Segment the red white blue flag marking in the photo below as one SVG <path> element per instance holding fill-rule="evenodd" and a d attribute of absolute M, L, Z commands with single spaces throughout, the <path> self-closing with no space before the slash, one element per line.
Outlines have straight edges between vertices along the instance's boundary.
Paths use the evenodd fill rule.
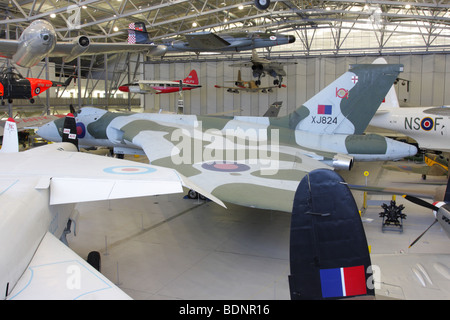
<path fill-rule="evenodd" d="M 332 105 L 318 105 L 317 114 L 327 114 L 331 115 L 332 113 Z"/>
<path fill-rule="evenodd" d="M 320 274 L 322 293 L 323 298 L 343 297 L 361 295 L 367 294 L 365 273 L 364 266 L 360 266 L 328 269 L 321 269 Z"/>

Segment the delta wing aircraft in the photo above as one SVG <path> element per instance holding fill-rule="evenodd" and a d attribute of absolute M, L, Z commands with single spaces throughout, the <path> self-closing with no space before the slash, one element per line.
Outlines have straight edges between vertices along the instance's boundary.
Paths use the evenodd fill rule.
<path fill-rule="evenodd" d="M 291 35 L 286 35 L 273 33 L 240 31 L 213 33 L 206 31 L 204 32 L 196 32 L 182 35 L 184 39 L 168 40 L 162 40 L 163 44 L 167 47 L 167 51 L 215 52 L 226 52 L 230 51 L 235 52 L 250 50 L 257 48 L 276 46 L 295 42 L 295 37 Z M 130 29 L 135 31 L 136 43 L 140 44 L 151 43 L 144 22 L 136 22 L 130 25 Z"/>
<path fill-rule="evenodd" d="M 258 92 L 260 91 L 264 93 L 271 92 L 272 92 L 274 88 L 278 88 L 279 86 L 278 85 L 270 86 L 258 86 L 255 81 L 243 81 L 241 76 L 241 72 L 239 69 L 238 73 L 238 77 L 236 81 L 234 81 L 236 86 L 231 87 L 229 86 L 225 86 L 215 85 L 216 88 L 223 88 L 227 89 L 227 92 L 235 93 L 239 93 L 240 91 L 249 92 Z M 282 87 L 286 87 L 285 85 L 281 85 Z"/>
<path fill-rule="evenodd" d="M 123 92 L 138 93 L 144 94 L 149 93 L 157 94 L 178 92 L 182 91 L 195 89 L 200 87 L 198 78 L 196 70 L 192 70 L 186 78 L 182 80 L 174 80 L 170 81 L 166 80 L 141 80 L 137 82 L 133 83 L 126 84 L 119 86 L 119 90 Z"/>
<path fill-rule="evenodd" d="M 11 59 L 16 64 L 23 67 L 31 67 L 37 65 L 40 61 L 46 57 L 62 57 L 64 62 L 69 62 L 82 55 L 88 55 L 137 51 L 142 52 L 149 56 L 163 56 L 167 49 L 164 45 L 146 44 L 120 43 L 93 43 L 87 36 L 81 35 L 71 41 L 57 41 L 57 37 L 56 32 L 52 24 L 45 20 L 38 19 L 32 22 L 23 32 L 18 40 L 0 39 L 0 56 Z"/>
<path fill-rule="evenodd" d="M 251 67 L 253 73 L 253 77 L 257 77 L 256 85 L 260 85 L 261 81 L 261 77 L 264 77 L 266 73 L 275 78 L 276 78 L 273 82 L 274 85 L 281 87 L 282 81 L 284 76 L 286 76 L 286 72 L 284 69 L 284 65 L 297 64 L 297 62 L 278 62 L 259 57 L 255 48 L 252 52 L 252 57 L 250 62 L 245 62 L 241 63 L 231 64 L 230 67 Z"/>
<path fill-rule="evenodd" d="M 77 211 L 73 208 L 77 202 L 116 199 L 182 192 L 184 186 L 192 189 L 191 182 L 173 170 L 129 161 L 77 152 L 77 148 L 74 144 L 66 142 L 51 144 L 22 152 L 18 152 L 17 129 L 13 119 L 9 119 L 5 127 L 4 140 L 0 154 L 0 199 L 2 207 L 0 214 L 0 240 L 2 244 L 0 251 L 0 298 L 7 299 L 129 299 L 129 297 L 58 239 L 64 240 L 72 225 L 76 221 Z M 67 133 L 76 139 L 76 134 Z M 74 118 L 74 123 L 72 132 L 76 131 Z"/>
<path fill-rule="evenodd" d="M 420 149 L 425 149 L 446 152 L 450 152 L 450 107 L 445 106 L 439 107 L 412 107 L 400 108 L 394 86 L 386 97 L 386 101 L 381 106 L 370 122 L 371 126 L 392 130 L 403 134 L 416 140 Z"/>
<path fill-rule="evenodd" d="M 285 116 L 276 118 L 243 116 L 223 117 L 139 113 L 135 114 L 114 113 L 94 108 L 82 108 L 76 115 L 80 145 L 103 146 L 114 148 L 115 152 L 144 152 L 152 164 L 175 168 L 203 188 L 223 201 L 253 207 L 291 212 L 295 190 L 306 173 L 318 168 L 350 170 L 354 161 L 371 161 L 397 159 L 416 154 L 417 149 L 413 146 L 374 134 L 364 135 L 364 130 L 403 67 L 402 65 L 368 65 L 352 65 L 349 70 L 293 112 Z M 39 128 L 38 134 L 47 140 L 61 141 L 63 126 L 62 121 L 55 120 Z M 346 91 L 345 97 L 336 93 Z"/>

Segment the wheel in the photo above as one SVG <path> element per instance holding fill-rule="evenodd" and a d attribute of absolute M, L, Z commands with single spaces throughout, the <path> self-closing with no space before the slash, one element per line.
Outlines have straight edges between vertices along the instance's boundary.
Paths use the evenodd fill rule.
<path fill-rule="evenodd" d="M 101 270 L 101 257 L 99 252 L 97 251 L 92 251 L 88 254 L 87 261 L 88 263 L 98 271 L 100 272 Z"/>
<path fill-rule="evenodd" d="M 255 0 L 255 5 L 258 9 L 263 10 L 267 9 L 270 5 L 270 1 L 268 0 Z"/>
<path fill-rule="evenodd" d="M 191 189 L 190 189 L 188 193 L 189 194 L 187 194 L 190 199 L 197 199 L 198 195 L 199 194 L 195 191 Z"/>

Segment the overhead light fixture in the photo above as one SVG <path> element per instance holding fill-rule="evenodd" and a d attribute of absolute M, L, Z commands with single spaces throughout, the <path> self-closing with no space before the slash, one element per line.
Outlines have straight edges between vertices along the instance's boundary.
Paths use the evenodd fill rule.
<path fill-rule="evenodd" d="M 51 13 L 53 14 L 50 14 L 50 18 L 56 18 L 56 14 L 55 13 Z"/>
<path fill-rule="evenodd" d="M 244 6 L 242 5 L 243 4 L 239 5 L 238 9 L 241 10 L 243 10 Z"/>
<path fill-rule="evenodd" d="M 195 22 L 193 22 L 192 25 L 192 27 L 197 27 L 198 24 Z"/>
<path fill-rule="evenodd" d="M 116 25 L 113 29 L 116 33 L 119 29 Z"/>
<path fill-rule="evenodd" d="M 411 5 L 410 4 L 406 4 L 405 7 L 405 9 L 410 9 L 411 7 Z"/>

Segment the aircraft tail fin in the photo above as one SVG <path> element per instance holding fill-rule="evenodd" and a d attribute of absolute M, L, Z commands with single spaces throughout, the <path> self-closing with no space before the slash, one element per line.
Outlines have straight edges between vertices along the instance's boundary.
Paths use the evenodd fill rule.
<path fill-rule="evenodd" d="M 241 70 L 238 70 L 237 82 L 239 83 L 243 83 L 242 82 Z"/>
<path fill-rule="evenodd" d="M 63 131 L 62 142 L 69 142 L 73 144 L 78 148 L 78 143 L 77 132 L 76 121 L 74 116 L 71 112 L 65 117 Z"/>
<path fill-rule="evenodd" d="M 199 84 L 198 75 L 197 77 L 197 73 L 194 69 L 192 70 L 191 70 L 189 74 L 183 81 L 183 83 L 197 85 Z"/>
<path fill-rule="evenodd" d="M 131 44 L 136 44 L 134 43 L 141 44 L 148 43 L 150 42 L 148 34 L 145 25 L 145 23 L 141 22 L 135 22 L 129 24 L 128 35 L 128 43 Z"/>
<path fill-rule="evenodd" d="M 403 71 L 403 65 L 399 64 L 356 64 L 350 66 L 349 70 L 306 102 L 292 113 L 288 115 L 289 127 L 295 129 L 321 134 L 362 134 L 379 107 L 389 90 L 392 86 L 399 73 Z"/>
<path fill-rule="evenodd" d="M 385 98 L 382 102 L 380 106 L 380 109 L 391 108 L 399 108 L 399 103 L 394 84 L 392 85 L 387 94 Z M 387 64 L 386 60 L 383 58 L 378 58 L 372 63 L 375 64 Z"/>
<path fill-rule="evenodd" d="M 5 124 L 3 135 L 3 139 L 2 146 L 0 150 L 0 152 L 5 153 L 11 153 L 18 152 L 19 150 L 18 133 L 17 129 L 17 125 L 14 119 L 9 117 Z"/>
<path fill-rule="evenodd" d="M 366 238 L 361 219 L 353 195 L 341 176 L 332 170 L 326 169 L 318 169 L 312 171 L 301 180 L 295 194 L 291 220 L 290 251 L 290 270 L 289 283 L 292 300 L 306 299 L 339 299 L 353 297 L 374 297 L 374 288 L 370 282 L 372 275 L 372 267 Z"/>

